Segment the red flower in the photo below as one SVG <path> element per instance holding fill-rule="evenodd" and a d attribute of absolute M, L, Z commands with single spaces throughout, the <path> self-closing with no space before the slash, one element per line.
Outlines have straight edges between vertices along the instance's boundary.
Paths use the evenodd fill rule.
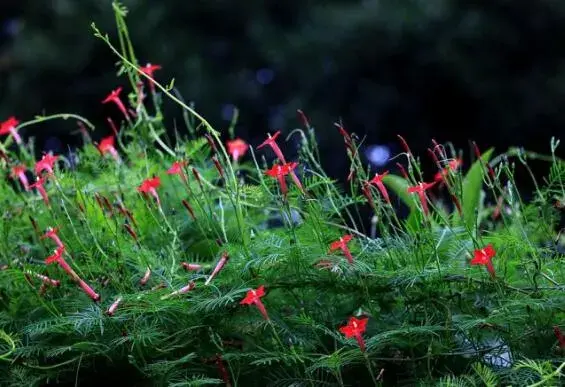
<path fill-rule="evenodd" d="M 187 166 L 188 165 L 188 161 L 184 160 L 182 161 L 175 161 L 167 171 L 167 174 L 171 175 L 175 174 L 180 175 L 181 179 L 185 182 L 187 181 L 187 177 L 185 173 L 183 168 Z"/>
<path fill-rule="evenodd" d="M 145 194 L 149 193 L 150 194 L 155 198 L 159 207 L 161 206 L 159 196 L 156 190 L 160 185 L 160 177 L 156 176 L 152 178 L 145 179 L 138 188 L 138 191 Z"/>
<path fill-rule="evenodd" d="M 179 174 L 184 171 L 183 170 L 182 168 L 186 166 L 189 163 L 186 161 L 174 161 L 172 165 L 167 171 L 167 174 Z"/>
<path fill-rule="evenodd" d="M 115 141 L 114 136 L 111 135 L 106 137 L 102 138 L 98 146 L 98 149 L 101 154 L 104 155 L 107 153 L 110 153 L 117 163 L 121 162 L 119 155 L 114 145 Z"/>
<path fill-rule="evenodd" d="M 239 138 L 235 139 L 227 142 L 228 153 L 232 156 L 233 161 L 236 162 L 238 161 L 240 157 L 244 156 L 247 151 L 248 151 L 249 145 L 243 140 Z"/>
<path fill-rule="evenodd" d="M 153 65 L 149 63 L 148 62 L 145 66 L 141 67 L 141 71 L 145 74 L 149 76 L 150 78 L 154 78 L 154 77 L 153 73 L 158 70 L 161 70 L 162 67 L 159 65 Z M 156 91 L 155 90 L 155 87 L 153 81 L 150 80 L 149 84 L 152 92 Z"/>
<path fill-rule="evenodd" d="M 102 101 L 103 104 L 110 103 L 114 103 L 122 113 L 125 117 L 126 119 L 130 119 L 126 108 L 120 98 L 120 94 L 122 90 L 122 87 L 119 87 L 114 90 L 112 90 L 110 94 L 103 100 Z"/>
<path fill-rule="evenodd" d="M 463 160 L 455 158 L 457 159 L 450 160 L 447 167 L 436 173 L 435 177 L 434 175 L 434 180 L 437 182 L 441 181 L 445 181 L 445 178 L 449 175 L 450 171 L 455 171 L 462 165 L 462 161 Z"/>
<path fill-rule="evenodd" d="M 49 200 L 47 192 L 45 189 L 44 184 L 46 180 L 45 177 L 40 177 L 38 178 L 37 178 L 36 182 L 29 186 L 29 188 L 35 188 L 39 192 L 43 199 L 45 203 L 45 204 L 49 205 Z"/>
<path fill-rule="evenodd" d="M 59 156 L 53 156 L 51 153 L 43 155 L 42 159 L 38 161 L 35 165 L 35 171 L 37 175 L 40 175 L 43 171 L 47 171 L 49 174 L 53 174 L 53 168 Z"/>
<path fill-rule="evenodd" d="M 270 136 L 266 140 L 257 147 L 257 149 L 260 149 L 265 146 L 269 145 L 277 157 L 282 163 L 286 163 L 286 161 L 283 154 L 278 145 L 276 142 L 277 137 L 280 135 L 280 131 L 278 131 L 272 136 L 268 135 Z"/>
<path fill-rule="evenodd" d="M 497 254 L 492 245 L 493 244 L 488 244 L 487 246 L 482 249 L 478 249 L 474 251 L 474 258 L 470 261 L 471 265 L 485 265 L 492 278 L 496 277 L 495 276 L 495 270 L 492 264 L 492 258 Z"/>
<path fill-rule="evenodd" d="M 383 178 L 387 175 L 388 175 L 389 171 L 386 171 L 381 174 L 375 174 L 375 175 L 372 180 L 369 181 L 369 183 L 373 184 L 378 188 L 381 193 L 381 194 L 387 202 L 388 203 L 390 203 L 390 199 L 387 190 L 382 181 Z"/>
<path fill-rule="evenodd" d="M 22 145 L 22 140 L 19 134 L 16 130 L 16 128 L 19 124 L 20 123 L 14 116 L 10 116 L 5 122 L 0 123 L 0 135 L 6 135 L 11 134 L 14 139 L 18 145 Z"/>
<path fill-rule="evenodd" d="M 17 177 L 20 181 L 26 191 L 30 190 L 29 182 L 27 177 L 25 173 L 27 169 L 24 165 L 17 165 L 12 168 L 12 177 L 15 178 Z"/>
<path fill-rule="evenodd" d="M 58 235 L 59 228 L 53 228 L 49 227 L 46 232 L 46 233 L 39 238 L 43 239 L 48 238 L 53 240 L 56 244 L 58 248 L 64 248 L 64 244 L 63 243 L 60 239 Z"/>
<path fill-rule="evenodd" d="M 215 267 L 213 271 L 206 281 L 204 285 L 208 285 L 222 269 L 229 259 L 229 256 L 227 252 L 224 252 Z"/>
<path fill-rule="evenodd" d="M 266 309 L 261 300 L 261 297 L 265 296 L 264 286 L 262 285 L 255 290 L 253 289 L 248 291 L 244 299 L 239 303 L 243 305 L 248 305 L 255 304 L 264 318 L 268 321 L 269 319 Z"/>
<path fill-rule="evenodd" d="M 355 338 L 357 341 L 361 350 L 365 353 L 366 347 L 364 340 L 362 336 L 366 329 L 366 326 L 368 321 L 367 317 L 359 319 L 355 317 L 350 317 L 348 324 L 344 326 L 339 328 L 339 331 L 347 337 L 345 338 Z"/>
<path fill-rule="evenodd" d="M 278 164 L 273 165 L 273 167 L 265 172 L 266 175 L 276 178 L 279 182 L 281 189 L 281 191 L 286 198 L 287 191 L 288 191 L 286 183 L 285 176 L 294 170 L 298 164 L 297 162 L 289 162 L 291 163 L 286 163 L 282 165 Z"/>
<path fill-rule="evenodd" d="M 269 134 L 269 138 L 257 147 L 257 150 L 267 145 L 269 145 L 277 156 L 280 162 L 284 165 L 290 165 L 294 163 L 287 163 L 282 152 L 278 146 L 276 142 L 276 138 L 280 135 L 280 131 L 278 131 L 271 137 Z M 296 174 L 292 168 L 290 172 L 292 178 L 295 183 L 303 193 L 305 192 L 302 185 Z M 286 190 L 286 183 L 284 186 Z"/>
<path fill-rule="evenodd" d="M 92 300 L 96 301 L 100 301 L 100 296 L 85 282 L 79 277 L 65 260 L 63 257 L 63 253 L 65 252 L 65 247 L 58 247 L 53 255 L 50 256 L 45 259 L 46 264 L 56 263 L 75 281 Z"/>
<path fill-rule="evenodd" d="M 414 186 L 408 188 L 408 193 L 417 193 L 419 197 L 424 213 L 427 217 L 429 211 L 428 210 L 428 205 L 426 195 L 425 196 L 425 191 L 434 186 L 436 182 L 432 183 L 427 183 L 423 182 L 425 183 L 419 183 L 418 185 Z"/>
<path fill-rule="evenodd" d="M 341 250 L 348 260 L 350 264 L 353 263 L 353 257 L 349 249 L 347 244 L 352 240 L 353 236 L 348 234 L 342 237 L 337 241 L 331 243 L 330 246 L 329 251 L 332 252 L 336 250 Z"/>

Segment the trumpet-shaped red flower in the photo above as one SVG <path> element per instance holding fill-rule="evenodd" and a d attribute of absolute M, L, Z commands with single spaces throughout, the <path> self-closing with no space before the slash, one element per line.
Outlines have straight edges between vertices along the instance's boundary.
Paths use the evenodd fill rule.
<path fill-rule="evenodd" d="M 414 186 L 408 188 L 408 193 L 417 193 L 419 197 L 424 213 L 427 217 L 429 211 L 428 208 L 427 197 L 426 199 L 425 191 L 434 186 L 436 182 L 432 183 L 428 183 L 422 182 L 424 183 L 419 183 L 418 185 Z"/>
<path fill-rule="evenodd" d="M 248 291 L 245 298 L 239 303 L 243 305 L 248 305 L 255 304 L 258 309 L 267 322 L 269 318 L 265 307 L 261 300 L 261 297 L 265 296 L 264 286 L 262 285 L 257 288 L 258 289 L 253 289 Z"/>
<path fill-rule="evenodd" d="M 43 171 L 47 171 L 49 174 L 53 174 L 53 168 L 59 156 L 55 156 L 49 153 L 48 154 L 44 154 L 41 160 L 37 161 L 34 168 L 37 175 L 40 175 Z"/>
<path fill-rule="evenodd" d="M 277 137 L 280 135 L 280 131 L 278 131 L 271 137 L 269 134 L 269 138 L 257 147 L 257 150 L 267 145 L 269 145 L 276 155 L 280 162 L 284 165 L 293 163 L 287 163 L 281 150 L 276 142 Z M 293 180 L 299 189 L 304 193 L 303 187 L 292 167 L 290 171 L 291 176 Z M 286 189 L 286 184 L 285 187 Z"/>
<path fill-rule="evenodd" d="M 364 340 L 362 336 L 366 329 L 366 326 L 368 321 L 367 317 L 359 319 L 355 317 L 350 317 L 348 324 L 344 326 L 339 328 L 339 331 L 347 337 L 345 338 L 355 338 L 359 345 L 361 351 L 365 352 L 366 346 Z"/>
<path fill-rule="evenodd" d="M 248 151 L 249 145 L 243 140 L 239 138 L 235 139 L 227 142 L 228 153 L 232 156 L 233 161 L 236 162 Z"/>
<path fill-rule="evenodd" d="M 110 135 L 101 139 L 101 140 L 97 147 L 99 151 L 103 156 L 107 153 L 109 153 L 114 158 L 116 162 L 120 163 L 121 161 L 120 157 L 115 147 L 115 140 L 114 136 Z"/>
<path fill-rule="evenodd" d="M 490 274 L 493 279 L 495 276 L 495 271 L 494 267 L 492 263 L 492 258 L 497 254 L 492 245 L 493 244 L 488 244 L 487 246 L 482 249 L 478 249 L 474 251 L 474 256 L 470 263 L 473 265 L 482 265 L 486 266 L 487 270 Z"/>
<path fill-rule="evenodd" d="M 27 169 L 24 165 L 17 165 L 12 168 L 12 177 L 14 178 L 18 178 L 25 190 L 28 191 L 30 190 L 30 187 L 28 179 L 25 173 Z"/>
<path fill-rule="evenodd" d="M 434 177 L 434 181 L 438 182 L 441 181 L 445 181 L 446 177 L 449 175 L 450 171 L 456 171 L 462 164 L 462 160 L 457 158 L 456 159 L 450 160 L 448 163 L 447 167 L 436 173 Z"/>
<path fill-rule="evenodd" d="M 65 260 L 63 256 L 65 249 L 64 247 L 59 247 L 55 250 L 54 254 L 46 258 L 45 261 L 46 264 L 56 263 L 73 279 L 92 300 L 96 301 L 100 301 L 100 296 L 85 282 L 80 278 Z"/>
<path fill-rule="evenodd" d="M 175 175 L 180 175 L 181 179 L 185 182 L 187 181 L 187 177 L 185 172 L 183 168 L 187 166 L 188 165 L 188 161 L 184 160 L 180 161 L 177 161 L 173 162 L 172 166 L 167 170 L 167 174 L 172 175 L 177 174 Z"/>
<path fill-rule="evenodd" d="M 156 176 L 152 178 L 145 179 L 142 183 L 138 188 L 138 191 L 145 194 L 149 193 L 150 194 L 154 197 L 159 207 L 161 206 L 159 196 L 156 190 L 160 185 L 160 177 Z"/>
<path fill-rule="evenodd" d="M 222 269 L 229 259 L 229 255 L 225 252 L 224 252 L 215 267 L 213 271 L 206 281 L 204 285 L 208 285 L 216 276 Z"/>
<path fill-rule="evenodd" d="M 122 113 L 126 119 L 130 119 L 126 108 L 120 98 L 120 94 L 123 88 L 119 87 L 114 90 L 112 90 L 108 96 L 103 100 L 102 101 L 103 104 L 112 103 L 114 103 Z"/>
<path fill-rule="evenodd" d="M 155 65 L 148 63 L 145 66 L 141 67 L 141 71 L 147 75 L 151 78 L 155 78 L 154 77 L 153 73 L 158 70 L 161 70 L 162 67 L 159 65 Z M 156 91 L 155 90 L 155 86 L 154 83 L 150 79 L 149 84 L 152 92 Z"/>
<path fill-rule="evenodd" d="M 40 177 L 38 178 L 37 178 L 36 182 L 30 185 L 29 188 L 35 188 L 40 194 L 45 203 L 45 204 L 49 205 L 49 198 L 46 190 L 44 186 L 46 179 L 45 177 Z"/>
<path fill-rule="evenodd" d="M 0 124 L 0 135 L 6 135 L 11 134 L 14 139 L 14 140 L 18 145 L 22 145 L 22 140 L 19 134 L 16 129 L 20 122 L 13 116 L 11 116 L 5 121 L 1 123 Z"/>
<path fill-rule="evenodd" d="M 266 146 L 270 146 L 273 151 L 277 157 L 283 164 L 287 162 L 286 161 L 283 154 L 276 141 L 281 132 L 277 131 L 273 136 L 268 135 L 270 136 L 265 141 L 258 146 L 257 145 L 257 149 L 260 149 Z"/>
<path fill-rule="evenodd" d="M 368 182 L 376 186 L 385 200 L 390 204 L 390 200 L 389 195 L 386 188 L 383 183 L 382 180 L 386 175 L 388 175 L 389 171 L 386 171 L 381 174 L 375 174 L 375 175 L 372 180 Z"/>
<path fill-rule="evenodd" d="M 288 189 L 286 183 L 285 177 L 291 172 L 295 169 L 298 164 L 297 162 L 289 162 L 291 163 L 286 163 L 282 165 L 278 164 L 273 165 L 273 167 L 265 172 L 266 175 L 273 177 L 277 179 L 281 187 L 281 191 L 285 197 L 287 193 Z"/>
<path fill-rule="evenodd" d="M 332 252 L 340 249 L 345 256 L 350 264 L 354 263 L 353 262 L 353 257 L 349 249 L 347 244 L 353 239 L 352 235 L 346 234 L 348 235 L 341 236 L 339 240 L 332 242 L 330 245 L 329 251 Z"/>
<path fill-rule="evenodd" d="M 46 232 L 46 233 L 39 238 L 43 239 L 48 238 L 54 241 L 56 244 L 58 248 L 64 248 L 64 245 L 58 235 L 59 228 L 53 228 L 49 227 Z"/>

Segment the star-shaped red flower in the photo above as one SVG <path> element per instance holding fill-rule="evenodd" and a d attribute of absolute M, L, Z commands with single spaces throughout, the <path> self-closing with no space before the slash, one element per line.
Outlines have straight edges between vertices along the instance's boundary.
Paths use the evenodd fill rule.
<path fill-rule="evenodd" d="M 102 99 L 102 104 L 113 103 L 115 104 L 122 113 L 126 119 L 129 119 L 129 114 L 128 116 L 127 110 L 120 98 L 120 92 L 121 94 L 123 88 L 122 87 L 118 87 L 110 92 L 110 93 L 103 101 Z"/>
<path fill-rule="evenodd" d="M 265 296 L 265 290 L 263 284 L 256 289 L 253 289 L 248 291 L 245 298 L 239 303 L 243 305 L 248 305 L 255 304 L 265 319 L 269 320 L 267 312 L 261 300 L 261 297 Z"/>
<path fill-rule="evenodd" d="M 38 161 L 35 165 L 35 170 L 36 174 L 40 175 L 42 172 L 46 170 L 46 171 L 51 174 L 53 173 L 53 168 L 55 163 L 58 159 L 58 156 L 55 156 L 49 153 L 44 155 L 41 160 Z"/>
<path fill-rule="evenodd" d="M 243 140 L 239 138 L 235 139 L 227 142 L 228 153 L 231 155 L 234 162 L 237 162 L 240 157 L 244 156 L 247 151 L 249 147 L 249 145 Z"/>
<path fill-rule="evenodd" d="M 108 153 L 110 150 L 114 148 L 115 144 L 114 136 L 108 136 L 103 138 L 102 138 L 100 142 L 99 141 L 98 150 L 103 154 Z"/>
<path fill-rule="evenodd" d="M 188 162 L 183 160 L 184 161 L 177 161 L 173 162 L 172 166 L 167 170 L 167 174 L 181 174 L 183 171 L 183 166 L 184 168 L 187 164 L 188 166 Z"/>
<path fill-rule="evenodd" d="M 332 252 L 336 250 L 341 250 L 346 257 L 348 259 L 349 263 L 353 263 L 353 257 L 349 249 L 347 244 L 353 239 L 353 235 L 348 234 L 343 236 L 338 240 L 333 242 L 330 245 L 329 251 Z"/>
<path fill-rule="evenodd" d="M 417 193 L 419 197 L 424 213 L 427 217 L 429 211 L 428 210 L 428 206 L 427 199 L 425 193 L 425 191 L 434 186 L 436 182 L 430 183 L 422 182 L 414 186 L 408 188 L 408 193 Z"/>
<path fill-rule="evenodd" d="M 4 135 L 11 134 L 14 129 L 18 126 L 20 122 L 13 115 L 6 120 L 1 123 L 0 124 L 0 135 Z"/>
<path fill-rule="evenodd" d="M 286 198 L 287 191 L 288 191 L 286 183 L 285 176 L 292 172 L 298 164 L 297 162 L 289 162 L 291 163 L 286 163 L 282 165 L 278 164 L 273 165 L 273 167 L 269 170 L 265 171 L 266 175 L 273 177 L 277 179 L 281 187 L 281 191 Z"/>
<path fill-rule="evenodd" d="M 158 194 L 156 190 L 160 185 L 161 182 L 159 176 L 154 176 L 156 177 L 146 179 L 138 186 L 137 190 L 142 193 L 146 194 L 148 193 L 152 195 L 155 199 L 156 200 L 159 207 L 161 206 L 160 203 L 160 199 Z"/>
<path fill-rule="evenodd" d="M 357 341 L 362 351 L 365 351 L 366 347 L 362 336 L 366 329 L 366 326 L 368 321 L 367 317 L 359 319 L 355 317 L 350 317 L 348 324 L 344 326 L 339 328 L 339 331 L 347 337 L 345 338 L 355 338 Z"/>
<path fill-rule="evenodd" d="M 159 187 L 161 182 L 160 181 L 160 177 L 156 176 L 152 178 L 145 179 L 138 188 L 138 192 L 149 193 L 153 189 L 155 189 Z"/>
<path fill-rule="evenodd" d="M 495 270 L 492 264 L 492 258 L 497 254 L 492 245 L 493 244 L 488 244 L 487 246 L 482 249 L 478 249 L 474 251 L 474 256 L 470 263 L 473 265 L 484 265 L 487 269 L 490 274 L 494 279 L 495 275 Z"/>
<path fill-rule="evenodd" d="M 369 181 L 369 183 L 375 185 L 379 190 L 384 199 L 389 203 L 390 203 L 390 199 L 387 190 L 382 181 L 385 176 L 388 175 L 389 171 L 386 171 L 381 174 L 375 174 L 375 175 L 372 180 Z"/>

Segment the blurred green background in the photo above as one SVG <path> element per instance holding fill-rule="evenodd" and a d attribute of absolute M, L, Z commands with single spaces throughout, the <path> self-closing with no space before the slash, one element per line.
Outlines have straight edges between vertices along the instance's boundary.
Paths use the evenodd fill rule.
<path fill-rule="evenodd" d="M 129 27 L 140 60 L 164 66 L 155 76 L 164 83 L 175 77 L 175 86 L 219 129 L 227 127 L 234 105 L 242 111 L 236 134 L 256 144 L 269 131 L 280 129 L 287 132 L 299 126 L 295 109 L 302 108 L 317 128 L 325 161 L 333 175 L 347 175 L 344 145 L 332 122 L 341 119 L 349 130 L 367 136 L 366 145 L 378 144 L 395 153 L 397 132 L 406 136 L 414 150 L 423 152 L 433 137 L 440 141 L 453 140 L 456 146 L 468 148 L 468 139 L 476 139 L 481 147 L 493 145 L 502 150 L 512 145 L 523 145 L 532 150 L 549 151 L 549 136 L 561 134 L 565 123 L 565 2 L 552 0 L 520 1 L 404 0 L 244 0 L 124 0 L 129 10 Z M 115 78 L 115 60 L 103 43 L 92 36 L 91 22 L 116 37 L 110 0 L 3 1 L 0 6 L 1 29 L 0 52 L 0 120 L 12 114 L 27 120 L 37 113 L 76 112 L 93 120 L 100 127 L 98 136 L 109 133 L 104 117 L 116 114 L 112 108 L 99 103 L 111 88 L 127 82 Z M 76 144 L 79 138 L 68 134 L 76 129 L 73 122 L 59 122 L 32 129 L 42 149 L 63 149 L 66 144 Z M 170 127 L 181 111 L 169 104 L 167 108 Z"/>

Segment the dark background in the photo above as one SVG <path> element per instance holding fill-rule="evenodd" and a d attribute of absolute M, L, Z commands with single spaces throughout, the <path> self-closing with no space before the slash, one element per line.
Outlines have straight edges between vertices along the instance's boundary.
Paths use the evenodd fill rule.
<path fill-rule="evenodd" d="M 177 89 L 218 129 L 227 128 L 233 105 L 242 112 L 236 133 L 256 146 L 268 131 L 280 129 L 287 133 L 300 125 L 295 109 L 303 108 L 316 128 L 329 174 L 342 178 L 348 174 L 343 142 L 332 122 L 342 119 L 346 129 L 367 136 L 366 144 L 381 144 L 398 153 L 396 134 L 404 134 L 414 151 L 424 155 L 431 139 L 450 141 L 468 151 L 471 138 L 483 148 L 494 145 L 500 152 L 515 144 L 548 154 L 550 137 L 561 135 L 565 121 L 565 2 L 558 0 L 517 1 L 407 0 L 244 0 L 128 0 L 130 32 L 141 62 L 159 63 L 164 68 L 155 76 L 166 84 L 174 76 Z M 0 121 L 13 114 L 24 120 L 40 113 L 72 112 L 82 114 L 98 125 L 97 138 L 110 132 L 104 117 L 116 114 L 113 108 L 99 104 L 108 91 L 126 81 L 115 77 L 115 59 L 105 45 L 91 35 L 90 22 L 116 37 L 110 0 L 85 0 L 19 1 L 3 0 L 0 4 Z M 65 150 L 65 144 L 78 144 L 80 138 L 69 133 L 77 129 L 73 122 L 56 121 L 23 132 L 37 137 L 39 149 Z M 167 104 L 169 125 L 181 115 L 178 107 Z M 533 166 L 538 173 L 546 173 L 547 166 Z"/>

